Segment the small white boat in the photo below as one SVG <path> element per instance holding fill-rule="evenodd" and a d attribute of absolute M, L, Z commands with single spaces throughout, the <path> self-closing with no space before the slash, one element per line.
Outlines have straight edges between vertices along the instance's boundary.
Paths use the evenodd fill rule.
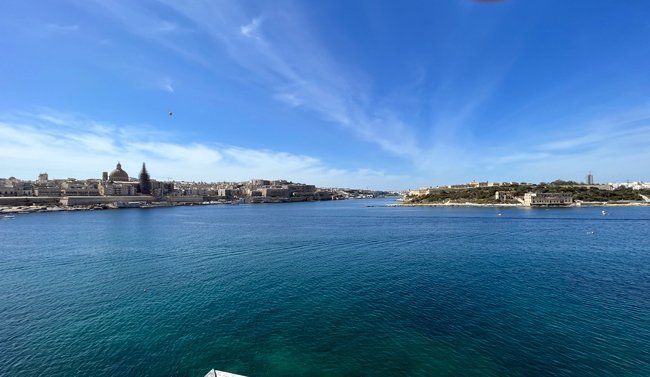
<path fill-rule="evenodd" d="M 606 216 L 608 213 L 604 210 L 602 210 L 601 213 L 601 215 Z"/>
<path fill-rule="evenodd" d="M 241 375 L 226 372 L 220 371 L 213 369 L 212 369 L 204 376 L 207 377 L 246 377 Z"/>
<path fill-rule="evenodd" d="M 2 218 L 5 219 L 13 219 L 16 217 L 13 215 L 3 215 Z"/>

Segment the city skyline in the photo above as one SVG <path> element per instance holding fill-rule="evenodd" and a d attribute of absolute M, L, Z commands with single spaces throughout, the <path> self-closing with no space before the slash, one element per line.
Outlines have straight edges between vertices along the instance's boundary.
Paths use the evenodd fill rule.
<path fill-rule="evenodd" d="M 557 179 L 583 181 L 590 170 L 598 183 L 649 179 L 650 99 L 645 63 L 650 55 L 648 19 L 650 7 L 642 2 L 583 4 L 554 1 L 539 3 L 508 1 L 489 3 L 460 1 L 443 3 L 411 2 L 407 6 L 381 2 L 231 2 L 117 2 L 5 3 L 0 6 L 0 44 L 6 57 L 0 63 L 0 176 L 32 179 L 45 170 L 53 177 L 92 178 L 118 161 L 134 170 L 145 160 L 153 177 L 192 181 L 243 181 L 256 178 L 309 182 L 322 187 L 363 187 L 393 190 L 474 181 L 551 181 Z"/>
<path fill-rule="evenodd" d="M 500 181 L 490 180 L 478 181 L 474 179 L 464 182 L 448 182 L 436 185 L 429 185 L 418 187 L 421 189 L 434 188 L 438 187 L 443 188 L 447 187 L 451 188 L 470 187 L 481 187 L 505 184 L 536 184 L 557 183 L 562 184 L 609 185 L 617 186 L 635 184 L 647 186 L 650 182 L 642 180 L 634 180 L 628 179 L 623 181 L 613 182 L 615 181 L 599 182 L 595 181 L 593 172 L 589 171 L 583 179 L 569 180 L 556 179 L 546 182 L 542 181 L 538 182 L 526 181 L 514 181 L 510 180 Z M 0 177 L 0 181 L 13 180 L 25 182 L 46 181 L 68 181 L 72 180 L 85 181 L 106 181 L 109 173 L 108 171 L 102 171 L 99 177 L 79 177 L 75 176 L 61 177 L 51 177 L 47 171 L 40 171 L 37 178 L 29 178 L 10 176 Z M 306 183 L 304 182 L 295 182 L 281 178 L 275 179 L 269 179 L 263 176 L 235 181 L 229 181 L 225 180 L 217 181 L 175 179 L 172 177 L 166 177 L 160 176 L 154 180 L 165 182 L 178 182 L 214 184 L 224 184 L 243 183 L 255 181 L 283 181 L 289 183 Z M 141 169 L 137 175 L 128 174 L 128 180 L 135 181 L 139 180 L 139 175 L 143 173 Z M 117 161 L 115 169 L 122 170 L 122 165 L 120 161 Z M 390 191 L 407 191 L 413 188 L 409 188 L 402 190 L 387 190 Z M 145 169 L 146 162 L 142 162 L 142 169 Z M 346 187 L 349 188 L 361 189 L 363 187 Z M 341 188 L 345 186 L 337 186 Z"/>

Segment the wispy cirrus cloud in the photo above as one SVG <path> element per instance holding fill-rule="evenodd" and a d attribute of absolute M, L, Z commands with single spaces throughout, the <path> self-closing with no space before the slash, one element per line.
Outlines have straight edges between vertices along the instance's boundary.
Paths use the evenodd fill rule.
<path fill-rule="evenodd" d="M 47 171 L 54 177 L 64 178 L 69 177 L 88 178 L 99 177 L 102 171 L 109 170 L 120 160 L 127 171 L 130 167 L 132 175 L 144 160 L 154 177 L 171 177 L 178 180 L 217 181 L 242 181 L 254 178 L 285 179 L 312 183 L 322 186 L 342 186 L 388 188 L 399 188 L 405 177 L 390 175 L 382 171 L 362 168 L 350 170 L 332 167 L 315 157 L 265 149 L 257 149 L 228 145 L 217 145 L 193 142 L 187 143 L 173 142 L 176 135 L 147 129 L 140 125 L 135 129 L 128 126 L 118 126 L 90 119 L 78 114 L 70 114 L 41 109 L 37 112 L 17 112 L 0 114 L 0 132 L 3 136 L 0 140 L 0 176 L 18 176 L 25 179 L 35 177 L 38 172 Z"/>
<path fill-rule="evenodd" d="M 152 32 L 166 33 L 179 32 L 177 31 L 181 30 L 177 24 L 169 21 L 163 20 L 162 20 L 150 30 L 154 31 Z"/>
<path fill-rule="evenodd" d="M 187 40 L 182 38 L 195 31 L 186 24 L 181 24 L 161 16 L 150 8 L 143 5 L 145 4 L 134 2 L 124 2 L 107 0 L 99 2 L 84 2 L 79 4 L 90 12 L 109 16 L 121 24 L 130 32 L 138 36 L 147 40 L 152 41 L 189 60 L 202 66 L 209 66 L 209 59 L 202 53 L 193 48 L 193 43 L 186 47 Z"/>
<path fill-rule="evenodd" d="M 48 30 L 56 32 L 67 33 L 76 32 L 80 30 L 80 26 L 77 24 L 62 24 L 50 23 L 46 23 L 45 26 Z"/>
<path fill-rule="evenodd" d="M 269 90 L 269 96 L 290 106 L 317 113 L 324 119 L 351 131 L 364 141 L 375 144 L 394 155 L 416 160 L 421 151 L 414 129 L 401 119 L 398 112 L 368 100 L 372 97 L 368 90 L 369 84 L 365 83 L 360 74 L 338 63 L 312 33 L 308 24 L 298 13 L 276 11 L 249 16 L 237 3 L 198 2 L 183 4 L 163 1 L 167 8 L 173 11 L 191 27 L 209 38 L 215 47 L 226 51 L 230 58 L 251 74 L 251 80 Z M 103 5 L 132 32 L 153 40 L 183 55 L 195 57 L 209 66 L 210 54 L 192 49 L 173 39 L 159 37 L 150 31 L 163 20 L 158 19 L 145 9 L 135 6 L 128 7 L 123 4 L 109 3 Z M 142 19 L 146 19 L 150 27 L 143 26 Z"/>
<path fill-rule="evenodd" d="M 443 38 L 440 66 L 414 64 L 413 83 L 383 85 L 378 89 L 374 86 L 380 79 L 353 65 L 352 59 L 333 55 L 335 50 L 325 45 L 309 20 L 297 9 L 280 5 L 271 7 L 257 6 L 251 12 L 246 3 L 199 1 L 181 4 L 167 0 L 162 0 L 151 6 L 140 3 L 104 1 L 98 2 L 101 15 L 108 14 L 130 32 L 171 51 L 220 75 L 217 66 L 228 60 L 228 69 L 237 66 L 231 73 L 247 85 L 257 86 L 271 98 L 291 108 L 315 114 L 397 158 L 404 170 L 422 175 L 424 183 L 453 182 L 471 176 L 477 179 L 551 179 L 557 174 L 574 174 L 560 177 L 574 179 L 577 171 L 593 169 L 594 163 L 609 167 L 611 161 L 632 166 L 648 154 L 639 146 L 650 141 L 646 125 L 605 117 L 598 122 L 580 114 L 567 121 L 561 106 L 555 115 L 549 105 L 563 88 L 554 85 L 545 95 L 531 94 L 528 104 L 490 109 L 490 104 L 516 62 L 523 39 L 512 48 L 495 51 L 481 51 L 483 33 L 466 48 L 457 48 L 468 41 L 466 29 L 459 28 Z M 155 72 L 146 83 L 157 82 L 156 88 L 172 93 L 177 88 L 171 81 L 155 81 L 167 73 Z M 412 110 L 425 112 L 422 118 L 411 116 Z M 545 128 L 546 121 L 559 123 L 566 120 L 567 126 L 555 124 Z M 401 106 L 406 98 L 414 100 L 407 109 Z M 610 167 L 608 171 L 613 175 L 622 169 Z M 186 30 L 192 30 L 191 38 L 187 36 Z M 217 148 L 222 159 L 224 150 Z"/>
<path fill-rule="evenodd" d="M 159 81 L 159 86 L 161 89 L 170 93 L 174 93 L 174 88 L 172 80 L 169 78 L 164 78 Z"/>
<path fill-rule="evenodd" d="M 565 137 L 559 138 L 541 144 L 537 147 L 541 150 L 557 152 L 564 152 L 569 151 L 580 152 L 586 149 L 592 149 L 605 146 L 616 146 L 621 144 L 631 146 L 640 143 L 644 144 L 650 140 L 650 110 L 645 114 L 639 114 L 636 110 L 633 113 L 605 120 L 600 119 L 592 124 L 588 124 L 574 131 L 566 133 Z"/>
<path fill-rule="evenodd" d="M 647 177 L 650 171 L 642 168 L 643 162 L 650 160 L 650 151 L 647 147 L 650 142 L 650 108 L 645 106 L 611 115 L 595 115 L 565 128 L 547 132 L 537 131 L 545 129 L 543 125 L 535 125 L 532 129 L 536 130 L 513 146 L 512 141 L 507 145 L 487 150 L 485 154 L 489 159 L 484 162 L 485 167 L 491 164 L 500 164 L 507 167 L 511 165 L 522 180 L 526 174 L 541 180 L 556 178 L 567 178 L 579 180 L 581 175 L 590 170 L 596 171 L 610 180 L 621 180 L 636 176 L 640 173 Z"/>
<path fill-rule="evenodd" d="M 240 26 L 240 30 L 242 34 L 246 37 L 251 38 L 257 38 L 257 30 L 261 22 L 261 18 L 255 18 L 251 20 L 251 22 L 245 25 Z"/>

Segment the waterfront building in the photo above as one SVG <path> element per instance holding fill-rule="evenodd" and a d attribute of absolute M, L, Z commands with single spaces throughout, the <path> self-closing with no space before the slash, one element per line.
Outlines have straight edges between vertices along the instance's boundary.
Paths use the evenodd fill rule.
<path fill-rule="evenodd" d="M 49 180 L 48 173 L 44 172 L 45 173 L 40 173 L 38 176 L 38 182 L 41 183 L 45 183 Z"/>
<path fill-rule="evenodd" d="M 250 197 L 261 197 L 262 195 L 262 194 L 261 190 L 253 189 L 248 188 L 247 190 L 246 188 L 246 195 Z"/>
<path fill-rule="evenodd" d="M 218 196 L 228 198 L 232 198 L 234 195 L 234 190 L 232 189 L 224 188 L 220 188 L 219 190 L 218 188 L 217 194 Z"/>
<path fill-rule="evenodd" d="M 18 180 L 13 177 L 6 180 L 0 179 L 0 196 L 14 196 L 12 197 L 21 196 L 33 196 L 33 186 L 31 182 Z"/>
<path fill-rule="evenodd" d="M 200 187 L 194 186 L 183 190 L 182 193 L 183 195 L 192 196 L 207 196 L 209 193 L 209 189 Z"/>
<path fill-rule="evenodd" d="M 536 206 L 546 207 L 551 206 L 569 206 L 573 204 L 573 197 L 571 193 L 565 193 L 561 192 L 557 193 L 543 193 L 529 192 L 524 195 L 524 205 L 533 207 Z"/>
<path fill-rule="evenodd" d="M 174 191 L 174 184 L 171 182 L 160 182 L 152 179 L 151 184 L 152 188 L 151 191 L 151 195 L 158 198 L 171 193 Z"/>
<path fill-rule="evenodd" d="M 284 188 L 288 190 L 290 195 L 294 195 L 297 193 L 301 194 L 310 193 L 315 193 L 316 189 L 315 185 L 297 184 L 286 184 L 288 185 L 283 185 L 282 188 Z"/>
<path fill-rule="evenodd" d="M 262 190 L 261 188 L 262 196 L 272 198 L 287 198 L 289 195 L 289 190 L 286 188 L 263 188 Z"/>
<path fill-rule="evenodd" d="M 18 196 L 17 192 L 15 188 L 12 184 L 9 184 L 5 183 L 4 185 L 0 186 L 0 196 Z"/>
<path fill-rule="evenodd" d="M 511 200 L 515 200 L 515 198 L 512 192 L 508 191 L 496 191 L 495 194 L 495 200 L 499 201 L 500 202 L 505 202 Z"/>
<path fill-rule="evenodd" d="M 19 181 L 14 183 L 14 187 L 16 190 L 18 196 L 33 196 L 33 184 L 30 182 L 23 181 Z"/>
<path fill-rule="evenodd" d="M 102 182 L 99 186 L 99 194 L 106 196 L 131 196 L 136 195 L 136 187 L 138 186 L 138 182 L 113 182 L 109 181 L 107 182 Z"/>
<path fill-rule="evenodd" d="M 595 184 L 594 183 L 594 178 L 591 172 L 590 171 L 586 177 L 586 184 L 591 185 Z"/>
<path fill-rule="evenodd" d="M 231 199 L 240 197 L 244 195 L 244 192 L 239 188 L 219 188 L 217 191 L 217 195 L 226 199 Z"/>
<path fill-rule="evenodd" d="M 87 181 L 69 180 L 61 184 L 61 191 L 63 196 L 96 196 L 100 194 L 98 185 L 97 181 L 93 182 L 91 181 Z"/>
<path fill-rule="evenodd" d="M 45 197 L 57 197 L 61 196 L 61 188 L 54 182 L 49 182 L 45 183 L 41 183 L 34 185 L 33 192 L 34 196 Z"/>

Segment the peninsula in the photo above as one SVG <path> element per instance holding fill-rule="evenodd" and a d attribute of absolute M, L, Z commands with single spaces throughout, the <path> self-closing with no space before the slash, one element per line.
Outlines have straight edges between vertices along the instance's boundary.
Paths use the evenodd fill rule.
<path fill-rule="evenodd" d="M 415 190 L 411 190 L 406 194 L 402 205 L 409 206 L 517 206 L 540 207 L 560 207 L 604 205 L 650 205 L 650 183 L 635 182 L 599 184 L 557 180 L 549 183 L 542 182 L 537 184 L 521 182 L 478 182 L 474 181 L 467 184 L 431 187 Z"/>
<path fill-rule="evenodd" d="M 36 181 L 21 180 L 14 177 L 0 179 L 0 214 L 4 214 L 72 210 L 88 210 L 122 208 L 145 208 L 180 205 L 258 203 L 279 203 L 369 198 L 400 195 L 395 192 L 330 187 L 322 188 L 313 185 L 282 180 L 253 179 L 243 182 L 201 182 L 179 181 L 169 178 L 165 180 L 152 180 L 144 162 L 137 178 L 131 178 L 118 161 L 114 171 L 101 173 L 101 179 L 49 179 L 48 173 L 41 173 Z"/>

